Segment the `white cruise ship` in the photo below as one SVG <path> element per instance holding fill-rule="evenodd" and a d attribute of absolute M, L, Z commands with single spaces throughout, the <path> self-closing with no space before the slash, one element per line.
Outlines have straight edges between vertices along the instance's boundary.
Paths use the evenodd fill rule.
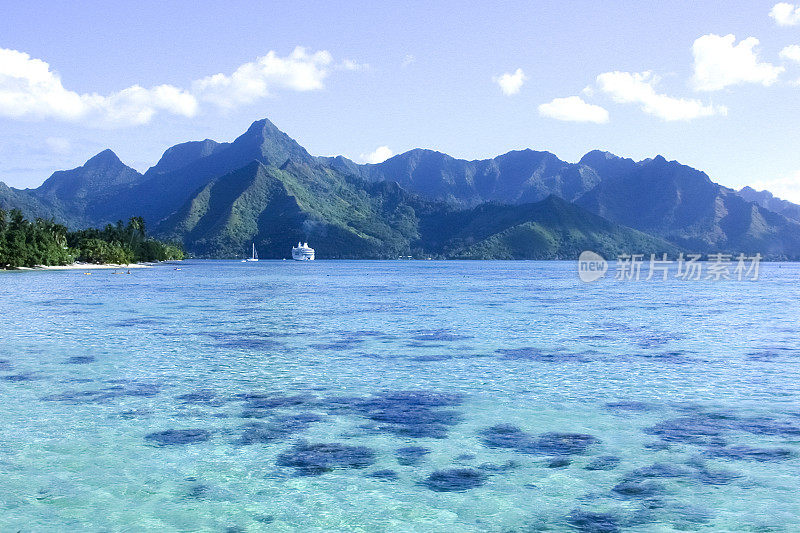
<path fill-rule="evenodd" d="M 308 243 L 304 243 L 298 242 L 297 246 L 292 248 L 292 259 L 299 261 L 310 261 L 315 259 L 315 253 L 314 249 L 308 246 Z"/>

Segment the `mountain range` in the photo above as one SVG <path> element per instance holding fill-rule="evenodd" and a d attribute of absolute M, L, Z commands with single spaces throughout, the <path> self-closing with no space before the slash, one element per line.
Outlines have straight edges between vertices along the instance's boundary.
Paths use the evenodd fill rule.
<path fill-rule="evenodd" d="M 168 149 L 157 163 L 143 174 L 125 165 L 110 149 L 101 152 L 76 169 L 56 172 L 37 189 L 13 189 L 0 182 L 0 209 L 20 208 L 27 216 L 52 218 L 71 227 L 99 226 L 141 215 L 156 236 L 181 242 L 187 251 L 199 257 L 235 257 L 245 254 L 253 241 L 262 257 L 285 258 L 294 242 L 308 240 L 321 258 L 388 258 L 411 255 L 421 257 L 531 259 L 574 258 L 586 248 L 610 257 L 622 253 L 758 253 L 774 259 L 800 259 L 800 206 L 748 188 L 737 192 L 715 183 L 703 172 L 659 156 L 638 162 L 601 151 L 588 152 L 578 163 L 566 163 L 551 153 L 530 150 L 512 151 L 491 159 L 467 161 L 431 150 L 415 149 L 377 164 L 358 164 L 344 157 L 315 157 L 265 118 L 256 122 L 232 143 L 218 143 L 209 139 L 178 144 Z"/>

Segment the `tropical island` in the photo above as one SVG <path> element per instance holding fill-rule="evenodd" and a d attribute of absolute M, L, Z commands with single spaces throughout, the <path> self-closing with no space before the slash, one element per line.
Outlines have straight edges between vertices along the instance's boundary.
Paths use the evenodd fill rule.
<path fill-rule="evenodd" d="M 132 217 L 125 225 L 121 220 L 102 229 L 92 228 L 69 232 L 67 227 L 52 220 L 38 218 L 33 221 L 27 220 L 20 210 L 15 209 L 8 213 L 0 208 L 0 269 L 30 268 L 44 266 L 70 265 L 78 261 L 85 263 L 122 265 L 144 262 L 154 262 L 183 259 L 184 255 L 181 246 L 156 240 L 147 236 L 145 221 L 140 217 Z"/>
<path fill-rule="evenodd" d="M 254 244 L 261 259 L 287 259 L 294 244 L 302 240 L 315 248 L 318 259 L 394 259 L 398 258 L 575 260 L 583 250 L 592 250 L 607 258 L 626 253 L 644 254 L 713 253 L 760 255 L 769 260 L 800 259 L 800 206 L 749 188 L 736 191 L 715 183 L 706 173 L 660 156 L 638 162 L 594 149 L 572 164 L 544 151 L 516 150 L 485 160 L 462 160 L 432 150 L 414 149 L 375 164 L 358 164 L 346 158 L 314 156 L 267 119 L 261 119 L 232 142 L 190 141 L 167 148 L 158 162 L 143 174 L 123 163 L 112 150 L 104 150 L 77 168 L 55 172 L 37 189 L 14 189 L 0 182 L 0 209 L 17 209 L 32 222 L 26 232 L 58 236 L 65 245 L 43 236 L 50 248 L 32 238 L 27 240 L 30 258 L 23 259 L 18 243 L 13 264 L 44 264 L 67 261 L 71 257 L 94 262 L 152 260 L 176 257 L 179 246 L 194 258 L 243 258 Z M 143 235 L 145 221 L 161 244 Z M 24 224 L 19 220 L 10 222 L 16 235 Z M 132 220 L 126 228 L 117 220 Z"/>

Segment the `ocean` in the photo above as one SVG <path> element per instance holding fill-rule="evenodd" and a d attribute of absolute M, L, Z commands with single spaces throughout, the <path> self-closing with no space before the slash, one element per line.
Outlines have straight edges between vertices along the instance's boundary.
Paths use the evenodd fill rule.
<path fill-rule="evenodd" d="M 579 281 L 576 262 L 344 261 L 185 262 L 118 274 L 112 271 L 4 272 L 0 282 L 0 531 L 356 531 L 360 532 L 705 531 L 800 531 L 800 264 L 763 263 L 759 281 L 618 281 L 609 276 L 593 283 Z"/>

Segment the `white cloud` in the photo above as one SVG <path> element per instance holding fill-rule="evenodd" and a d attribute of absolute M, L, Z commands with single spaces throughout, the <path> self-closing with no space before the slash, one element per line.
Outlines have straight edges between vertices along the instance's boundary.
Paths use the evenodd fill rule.
<path fill-rule="evenodd" d="M 779 54 L 781 58 L 793 61 L 800 62 L 800 45 L 791 45 L 782 49 Z"/>
<path fill-rule="evenodd" d="M 606 109 L 599 106 L 588 103 L 578 96 L 573 96 L 562 98 L 556 98 L 550 102 L 539 105 L 538 110 L 540 115 L 551 118 L 564 121 L 582 122 L 605 123 L 609 121 L 609 115 Z"/>
<path fill-rule="evenodd" d="M 757 190 L 767 190 L 777 197 L 796 203 L 800 204 L 800 170 L 791 175 L 773 179 L 760 180 L 753 183 L 751 187 Z"/>
<path fill-rule="evenodd" d="M 513 73 L 505 73 L 498 77 L 494 77 L 493 81 L 498 84 L 505 95 L 513 95 L 518 93 L 526 80 L 528 79 L 521 68 L 519 68 Z"/>
<path fill-rule="evenodd" d="M 225 109 L 251 103 L 270 94 L 272 89 L 281 88 L 299 91 L 317 90 L 323 88 L 323 81 L 328 75 L 333 56 L 327 51 L 309 53 L 304 47 L 297 47 L 290 55 L 284 58 L 280 57 L 273 51 L 253 62 L 246 63 L 237 68 L 231 75 L 219 74 L 212 75 L 193 82 L 191 91 L 199 100 L 213 103 Z"/>
<path fill-rule="evenodd" d="M 387 146 L 380 146 L 370 153 L 366 154 L 361 154 L 360 159 L 362 162 L 374 164 L 380 163 L 393 156 L 393 151 Z"/>
<path fill-rule="evenodd" d="M 406 67 L 414 63 L 416 60 L 415 56 L 408 54 L 407 53 L 402 62 L 402 67 Z"/>
<path fill-rule="evenodd" d="M 713 91 L 722 89 L 729 86 L 744 83 L 754 83 L 766 86 L 772 85 L 785 69 L 766 62 L 760 62 L 755 47 L 759 44 L 759 40 L 753 37 L 747 38 L 734 45 L 736 39 L 733 34 L 722 36 L 714 34 L 707 34 L 695 40 L 693 45 L 694 65 L 693 86 L 699 91 Z"/>
<path fill-rule="evenodd" d="M 137 85 L 106 95 L 94 93 L 80 93 L 64 88 L 60 77 L 46 62 L 19 51 L 0 48 L 0 115 L 12 118 L 51 119 L 78 121 L 97 126 L 119 126 L 145 124 L 159 113 L 191 117 L 197 114 L 202 103 L 210 103 L 225 108 L 248 104 L 271 94 L 276 90 L 311 91 L 323 88 L 323 82 L 332 68 L 347 70 L 360 70 L 368 67 L 351 60 L 347 60 L 333 67 L 331 54 L 326 51 L 310 52 L 298 46 L 291 54 L 283 58 L 273 52 L 242 65 L 229 75 L 217 74 L 193 81 L 190 90 L 168 85 L 145 88 Z"/>
<path fill-rule="evenodd" d="M 88 120 L 116 124 L 138 124 L 146 122 L 159 110 L 185 116 L 194 116 L 198 103 L 190 93 L 169 85 L 163 85 L 149 89 L 135 86 L 104 96 L 93 93 L 79 94 L 64 88 L 58 74 L 51 70 L 50 65 L 25 53 L 8 49 L 0 49 L 0 115 L 15 118 L 31 117 L 36 119 L 55 118 L 65 120 Z"/>
<path fill-rule="evenodd" d="M 774 5 L 769 14 L 776 22 L 779 26 L 792 26 L 800 23 L 800 6 L 796 6 L 792 4 L 783 2 Z"/>
<path fill-rule="evenodd" d="M 51 71 L 48 64 L 40 60 L 31 58 L 28 54 L 8 49 L 0 49 L 0 114 L 14 118 L 30 115 L 51 116 L 67 119 L 75 118 L 84 114 L 87 109 L 87 100 L 92 97 L 88 95 L 81 96 L 64 88 L 58 76 Z"/>
<path fill-rule="evenodd" d="M 727 114 L 727 107 L 707 104 L 695 99 L 676 98 L 657 93 L 655 87 L 661 79 L 651 72 L 633 73 L 615 71 L 600 74 L 597 78 L 598 87 L 605 93 L 611 96 L 616 103 L 639 103 L 644 112 L 658 117 L 666 121 L 684 121 L 707 116 Z"/>
<path fill-rule="evenodd" d="M 162 111 L 191 118 L 197 113 L 198 103 L 195 97 L 182 89 L 169 85 L 162 85 L 149 89 L 135 85 L 105 97 L 93 95 L 89 118 L 101 121 L 107 125 L 143 124 L 149 122 L 157 112 Z"/>

